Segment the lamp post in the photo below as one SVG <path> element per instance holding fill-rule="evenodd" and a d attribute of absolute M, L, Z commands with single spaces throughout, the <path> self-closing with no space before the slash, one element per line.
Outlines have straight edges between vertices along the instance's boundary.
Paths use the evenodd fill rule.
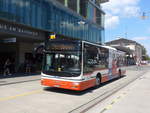
<path fill-rule="evenodd" d="M 81 20 L 81 21 L 76 22 L 78 23 L 79 26 L 80 24 L 81 32 L 81 37 L 83 40 L 84 36 L 84 30 L 86 22 Z"/>
<path fill-rule="evenodd" d="M 142 12 L 141 19 L 144 20 L 148 18 L 147 14 L 149 14 L 150 12 Z"/>

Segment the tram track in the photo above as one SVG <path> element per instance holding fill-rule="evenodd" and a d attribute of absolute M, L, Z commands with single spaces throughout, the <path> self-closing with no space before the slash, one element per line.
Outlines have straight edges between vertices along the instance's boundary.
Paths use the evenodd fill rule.
<path fill-rule="evenodd" d="M 136 80 L 147 72 L 148 71 L 144 71 L 139 74 L 134 78 L 124 83 L 120 84 L 114 88 L 107 91 L 93 99 L 86 103 L 82 105 L 81 105 L 78 107 L 70 111 L 69 113 L 84 113 L 88 111 L 88 110 L 92 108 L 96 105 L 100 103 L 109 97 L 110 97 L 116 93 L 130 84 Z"/>
<path fill-rule="evenodd" d="M 67 113 L 85 113 L 92 109 L 97 105 L 102 104 L 107 98 L 112 96 L 112 95 L 117 93 L 120 90 L 137 79 L 141 79 L 143 74 L 145 74 L 149 69 L 149 67 L 145 68 L 144 67 L 138 70 L 137 69 L 133 67 L 133 69 L 129 69 L 127 72 L 127 76 L 125 76 L 120 79 L 116 79 L 103 84 L 102 85 L 101 87 L 97 88 L 90 88 L 84 91 L 78 92 L 68 90 L 53 88 L 47 88 L 47 90 L 43 90 L 39 84 L 37 86 L 37 82 L 31 82 L 33 81 L 37 81 L 40 79 L 38 78 L 26 78 L 26 80 L 21 78 L 22 79 L 16 79 L 19 80 L 15 82 L 16 78 L 14 81 L 10 81 L 10 80 L 5 82 L 6 79 L 2 79 L 1 83 L 6 85 L 6 87 L 1 87 L 2 94 L 1 95 L 1 100 L 3 101 L 0 106 L 2 106 L 4 102 L 7 106 L 11 101 L 16 101 L 20 106 L 20 110 L 18 113 L 23 109 L 25 110 L 24 106 L 25 104 L 23 103 L 29 103 L 29 106 L 32 106 L 32 108 L 36 108 L 38 106 L 43 106 L 43 108 L 38 107 L 40 108 L 39 109 L 45 112 L 60 113 L 58 112 Z M 2 111 L 9 113 L 9 111 L 5 107 Z M 16 105 L 12 106 L 9 106 L 9 109 L 13 109 Z M 36 109 L 34 109 L 34 110 L 30 112 L 36 112 Z M 58 101 L 64 102 L 62 103 L 58 103 Z M 11 84 L 15 84 L 16 85 L 11 85 Z M 31 103 L 30 99 L 31 100 L 33 101 Z M 9 88 L 11 89 L 9 92 Z M 7 82 L 8 84 L 5 84 Z M 14 82 L 16 83 L 11 83 Z"/>

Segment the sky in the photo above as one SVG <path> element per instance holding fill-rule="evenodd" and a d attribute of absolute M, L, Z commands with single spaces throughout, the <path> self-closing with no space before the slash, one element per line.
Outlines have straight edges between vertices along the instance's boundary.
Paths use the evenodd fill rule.
<path fill-rule="evenodd" d="M 123 38 L 125 38 L 136 41 L 145 47 L 149 56 L 150 56 L 150 0 L 109 0 L 109 2 L 103 4 L 102 7 L 105 13 L 106 13 L 105 22 L 105 42 L 106 42 L 117 39 L 120 37 Z M 144 11 L 147 18 L 143 19 L 141 17 Z"/>

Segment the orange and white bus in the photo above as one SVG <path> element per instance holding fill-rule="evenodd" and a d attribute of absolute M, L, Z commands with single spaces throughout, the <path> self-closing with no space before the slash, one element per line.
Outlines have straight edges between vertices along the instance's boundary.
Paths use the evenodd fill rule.
<path fill-rule="evenodd" d="M 113 79 L 119 77 L 121 77 L 121 75 L 125 74 L 124 64 L 125 60 L 125 53 L 117 50 L 114 48 L 84 41 L 70 40 L 53 40 L 49 42 L 51 44 L 47 44 L 44 51 L 44 57 L 42 73 L 41 84 L 45 86 L 47 86 L 61 88 L 80 91 L 94 86 L 98 86 L 102 83 Z"/>

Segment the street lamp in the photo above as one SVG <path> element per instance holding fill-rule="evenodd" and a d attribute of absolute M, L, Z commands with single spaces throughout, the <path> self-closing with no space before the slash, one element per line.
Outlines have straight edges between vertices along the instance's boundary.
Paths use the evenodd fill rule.
<path fill-rule="evenodd" d="M 79 26 L 80 24 L 81 32 L 81 38 L 84 38 L 84 31 L 86 23 L 85 21 L 81 20 L 77 22 L 78 24 Z"/>
<path fill-rule="evenodd" d="M 141 20 L 142 19 L 144 20 L 148 18 L 147 14 L 150 13 L 150 12 L 142 12 Z"/>

